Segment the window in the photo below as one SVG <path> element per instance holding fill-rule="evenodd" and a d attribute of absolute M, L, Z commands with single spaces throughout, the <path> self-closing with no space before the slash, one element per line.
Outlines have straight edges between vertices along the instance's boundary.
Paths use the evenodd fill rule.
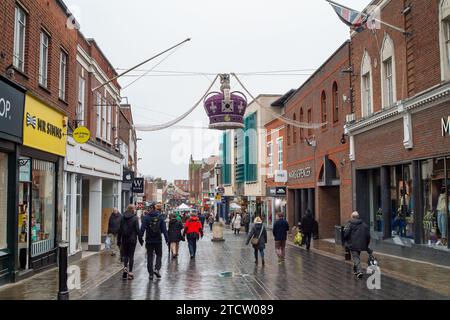
<path fill-rule="evenodd" d="M 27 20 L 27 16 L 24 10 L 16 5 L 15 19 L 14 30 L 14 52 L 13 63 L 15 67 L 21 71 L 25 71 L 25 33 Z"/>
<path fill-rule="evenodd" d="M 114 128 L 115 136 L 115 140 L 116 142 L 118 138 L 119 128 L 119 108 L 116 104 L 115 111 L 115 123 Z"/>
<path fill-rule="evenodd" d="M 372 87 L 371 64 L 371 60 L 366 50 L 363 58 L 361 70 L 362 77 L 361 78 L 361 116 L 364 117 L 370 116 L 373 112 L 372 93 Z"/>
<path fill-rule="evenodd" d="M 0 250 L 7 248 L 7 230 L 8 222 L 7 224 L 8 210 L 8 166 L 8 155 L 4 153 L 0 153 Z"/>
<path fill-rule="evenodd" d="M 336 82 L 335 83 L 334 81 L 332 90 L 333 108 L 333 122 L 335 123 L 339 121 L 339 97 L 338 86 Z"/>
<path fill-rule="evenodd" d="M 97 92 L 96 95 L 96 136 L 97 138 L 101 138 L 101 121 L 102 101 L 101 94 Z"/>
<path fill-rule="evenodd" d="M 439 33 L 440 41 L 440 48 L 441 70 L 441 80 L 443 81 L 450 80 L 450 0 L 441 0 L 440 7 L 439 6 L 440 12 L 440 35 Z"/>
<path fill-rule="evenodd" d="M 396 96 L 395 73 L 394 44 L 390 37 L 386 34 L 383 44 L 382 48 L 381 57 L 382 64 L 381 68 L 382 84 L 382 104 L 383 108 L 392 107 L 396 101 Z"/>
<path fill-rule="evenodd" d="M 271 175 L 273 175 L 273 146 L 272 142 L 269 142 L 267 147 L 268 149 L 268 162 L 269 170 L 268 174 Z"/>
<path fill-rule="evenodd" d="M 77 125 L 78 127 L 78 124 L 84 125 L 84 121 L 85 103 L 85 80 L 81 77 L 79 78 L 78 89 L 78 104 L 76 112 L 76 117 Z"/>
<path fill-rule="evenodd" d="M 278 161 L 277 166 L 278 170 L 283 170 L 283 138 L 278 138 L 277 141 L 277 152 L 278 156 L 277 161 Z"/>
<path fill-rule="evenodd" d="M 64 51 L 60 51 L 60 69 L 59 78 L 59 97 L 60 99 L 65 101 L 66 99 L 66 86 L 67 66 L 67 55 Z"/>
<path fill-rule="evenodd" d="M 40 55 L 39 76 L 39 84 L 42 86 L 47 88 L 48 84 L 48 63 L 49 41 L 49 37 L 45 32 L 41 31 L 40 40 Z"/>
<path fill-rule="evenodd" d="M 106 136 L 106 140 L 109 142 L 111 142 L 111 131 L 112 113 L 112 106 L 108 105 L 107 108 L 107 121 Z"/>
<path fill-rule="evenodd" d="M 324 129 L 326 127 L 327 117 L 327 106 L 326 95 L 325 91 L 323 91 L 321 97 L 321 120 L 324 125 L 323 126 Z"/>
<path fill-rule="evenodd" d="M 297 140 L 297 130 L 295 125 L 293 125 L 293 144 L 296 144 Z M 294 112 L 293 119 L 295 121 L 297 120 L 296 115 Z"/>
<path fill-rule="evenodd" d="M 101 104 L 102 106 L 101 111 L 102 109 L 101 119 L 102 131 L 101 136 L 103 140 L 106 140 L 106 132 L 107 126 L 106 115 L 107 111 L 106 98 L 104 97 L 102 97 Z"/>
<path fill-rule="evenodd" d="M 290 137 L 291 126 L 289 125 L 288 124 L 286 128 L 287 134 L 287 144 L 289 145 L 291 144 Z"/>
<path fill-rule="evenodd" d="M 312 121 L 312 111 L 313 110 L 309 109 L 307 115 L 308 124 L 311 125 Z M 311 137 L 312 135 L 312 129 L 310 128 L 308 128 L 308 136 Z"/>
<path fill-rule="evenodd" d="M 450 70 L 450 20 L 446 20 L 444 23 L 445 29 L 445 35 L 446 49 L 447 55 L 446 60 L 447 66 Z"/>
<path fill-rule="evenodd" d="M 302 128 L 300 128 L 300 142 L 301 144 L 304 140 L 304 129 Z M 304 121 L 304 112 L 302 107 L 300 110 L 300 122 L 303 123 Z"/>

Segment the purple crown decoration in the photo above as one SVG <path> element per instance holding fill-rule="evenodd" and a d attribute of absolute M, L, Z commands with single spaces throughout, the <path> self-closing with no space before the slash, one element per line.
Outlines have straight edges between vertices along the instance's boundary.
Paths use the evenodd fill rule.
<path fill-rule="evenodd" d="M 209 128 L 223 130 L 244 128 L 243 120 L 247 105 L 247 100 L 244 94 L 240 92 L 230 92 L 230 76 L 227 74 L 220 74 L 221 82 L 221 89 L 222 93 L 218 92 L 212 92 L 205 97 L 204 103 L 204 107 L 210 120 Z"/>

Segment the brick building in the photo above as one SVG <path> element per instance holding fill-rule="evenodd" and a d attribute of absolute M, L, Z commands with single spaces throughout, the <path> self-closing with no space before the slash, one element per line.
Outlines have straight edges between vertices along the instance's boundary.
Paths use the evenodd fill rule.
<path fill-rule="evenodd" d="M 1 2 L 0 21 L 1 34 L 0 49 L 0 98 L 2 105 L 0 124 L 0 176 L 7 177 L 7 181 L 0 181 L 0 192 L 5 198 L 0 200 L 0 283 L 15 281 L 56 264 L 57 243 L 67 237 L 66 226 L 63 209 L 64 199 L 64 180 L 63 171 L 65 163 L 66 145 L 66 137 L 68 126 L 67 116 L 72 117 L 77 100 L 76 64 L 77 48 L 77 30 L 73 29 L 68 21 L 70 16 L 63 2 L 56 0 L 49 1 L 29 0 L 21 1 L 5 0 Z M 8 117 L 5 112 L 11 112 Z"/>
<path fill-rule="evenodd" d="M 202 166 L 202 160 L 194 160 L 192 156 L 189 163 L 189 194 L 190 192 L 189 201 L 193 204 L 201 204 L 202 178 L 202 174 L 201 170 Z"/>
<path fill-rule="evenodd" d="M 358 210 L 366 222 L 370 223 L 372 233 L 379 245 L 400 244 L 421 252 L 425 249 L 446 247 L 448 231 L 448 201 L 443 200 L 450 190 L 450 139 L 448 133 L 448 118 L 450 114 L 450 59 L 449 34 L 450 2 L 438 0 L 428 1 L 413 0 L 403 1 L 384 1 L 371 2 L 381 10 L 381 19 L 389 24 L 405 29 L 406 35 L 383 24 L 377 29 L 351 34 L 351 57 L 353 69 L 352 84 L 353 89 L 354 111 L 346 125 L 346 130 L 350 144 L 350 157 L 353 167 L 354 208 Z M 438 204 L 441 196 L 447 209 L 440 208 Z"/>
<path fill-rule="evenodd" d="M 299 128 L 292 125 L 286 125 L 285 139 L 286 165 L 288 172 L 288 219 L 291 225 L 297 224 L 309 208 L 319 223 L 319 234 L 321 238 L 334 238 L 334 227 L 347 221 L 352 211 L 351 202 L 351 177 L 350 162 L 348 158 L 349 144 L 342 144 L 342 137 L 344 132 L 345 116 L 351 111 L 350 96 L 350 77 L 347 71 L 350 66 L 349 56 L 350 43 L 347 41 L 285 102 L 285 114 L 291 119 L 304 123 L 313 124 L 327 123 L 318 129 Z"/>

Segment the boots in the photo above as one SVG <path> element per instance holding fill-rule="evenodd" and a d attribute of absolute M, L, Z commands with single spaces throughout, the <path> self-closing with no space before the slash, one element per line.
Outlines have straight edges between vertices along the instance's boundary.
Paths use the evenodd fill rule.
<path fill-rule="evenodd" d="M 265 261 L 263 257 L 262 259 L 262 266 L 266 265 L 265 264 Z"/>

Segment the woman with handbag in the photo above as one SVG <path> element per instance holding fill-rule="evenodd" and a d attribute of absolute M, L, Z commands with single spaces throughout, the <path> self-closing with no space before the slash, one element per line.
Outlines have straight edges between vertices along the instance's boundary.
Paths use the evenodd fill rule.
<path fill-rule="evenodd" d="M 178 220 L 176 215 L 175 214 L 171 214 L 169 223 L 168 234 L 170 250 L 174 259 L 178 257 L 179 247 L 179 242 L 181 241 L 185 241 L 183 236 L 182 233 L 183 227 L 182 222 Z"/>
<path fill-rule="evenodd" d="M 254 249 L 255 262 L 256 266 L 258 263 L 258 250 L 261 256 L 263 267 L 265 264 L 264 255 L 265 245 L 267 242 L 267 232 L 264 226 L 260 217 L 255 217 L 254 224 L 248 236 L 246 243 L 247 245 L 251 242 Z"/>

